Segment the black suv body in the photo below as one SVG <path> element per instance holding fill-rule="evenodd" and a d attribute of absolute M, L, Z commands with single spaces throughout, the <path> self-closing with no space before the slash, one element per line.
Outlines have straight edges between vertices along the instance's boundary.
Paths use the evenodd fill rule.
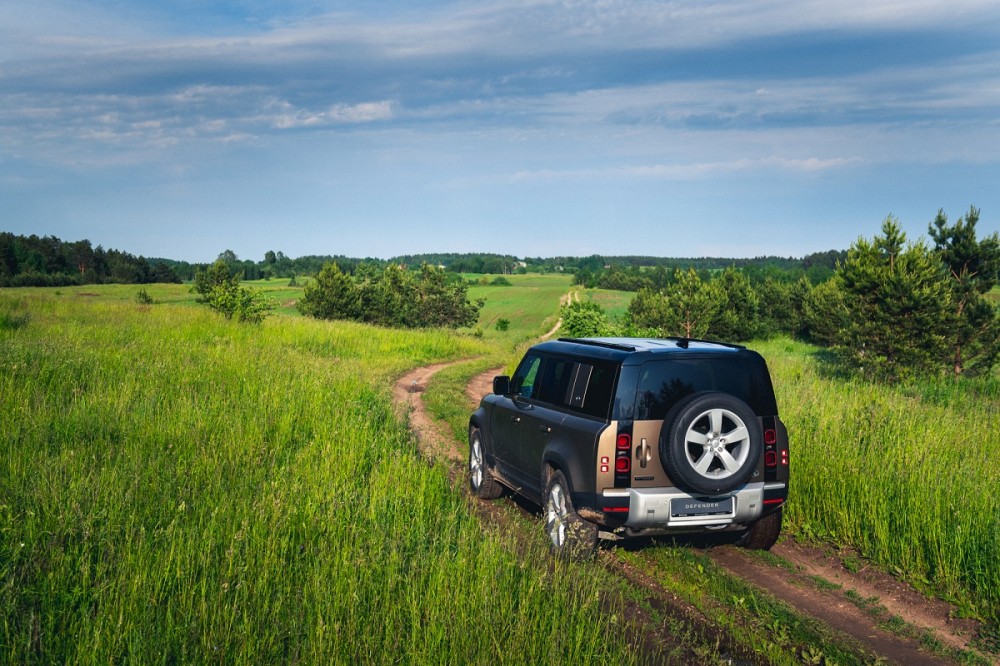
<path fill-rule="evenodd" d="M 484 397 L 470 420 L 470 488 L 481 499 L 498 497 L 504 486 L 543 506 L 546 530 L 555 552 L 577 557 L 591 554 L 601 531 L 612 537 L 707 531 L 739 531 L 738 542 L 752 548 L 769 548 L 778 537 L 789 480 L 788 436 L 780 420 L 766 363 L 760 355 L 741 346 L 686 339 L 591 338 L 543 342 L 528 350 L 512 377 L 496 376 L 492 393 Z"/>

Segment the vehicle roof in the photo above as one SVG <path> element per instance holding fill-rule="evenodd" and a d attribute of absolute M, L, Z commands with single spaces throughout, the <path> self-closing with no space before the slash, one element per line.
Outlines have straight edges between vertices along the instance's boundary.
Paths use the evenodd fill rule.
<path fill-rule="evenodd" d="M 725 343 L 683 338 L 639 338 L 617 337 L 595 337 L 591 338 L 561 338 L 557 340 L 541 343 L 533 348 L 543 351 L 581 354 L 589 357 L 620 361 L 637 353 L 648 354 L 730 354 L 745 351 L 744 347 Z"/>

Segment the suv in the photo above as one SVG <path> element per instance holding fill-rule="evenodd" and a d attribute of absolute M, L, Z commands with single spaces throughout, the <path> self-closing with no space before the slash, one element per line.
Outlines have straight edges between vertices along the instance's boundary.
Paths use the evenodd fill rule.
<path fill-rule="evenodd" d="M 469 468 L 471 493 L 483 499 L 497 498 L 505 487 L 543 506 L 545 528 L 554 553 L 580 559 L 592 555 L 599 536 L 608 538 L 709 531 L 735 531 L 740 546 L 768 550 L 778 538 L 789 479 L 788 435 L 779 417 L 767 365 L 760 355 L 741 346 L 687 339 L 587 338 L 544 342 L 529 349 L 512 376 L 494 377 L 492 393 L 485 396 L 469 422 Z"/>

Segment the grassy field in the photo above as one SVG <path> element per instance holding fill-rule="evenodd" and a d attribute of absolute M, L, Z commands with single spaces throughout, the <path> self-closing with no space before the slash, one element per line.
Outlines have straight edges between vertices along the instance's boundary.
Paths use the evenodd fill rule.
<path fill-rule="evenodd" d="M 1000 435 L 1000 383 L 995 378 L 958 384 L 948 379 L 899 388 L 829 377 L 818 360 L 816 348 L 786 339 L 754 344 L 769 362 L 782 416 L 791 434 L 793 479 L 787 513 L 791 527 L 801 536 L 826 540 L 858 549 L 864 556 L 922 588 L 959 604 L 970 614 L 986 618 L 996 627 L 1000 616 L 1000 476 Z"/>
<path fill-rule="evenodd" d="M 426 398 L 464 442 L 467 411 L 460 390 L 471 373 L 515 362 L 525 341 L 551 328 L 570 279 L 558 276 L 509 276 L 512 287 L 473 287 L 469 296 L 487 298 L 478 328 L 483 332 L 395 331 L 281 315 L 301 292 L 281 280 L 253 283 L 279 301 L 278 315 L 255 327 L 230 323 L 198 304 L 185 285 L 147 285 L 155 306 L 137 305 L 135 285 L 0 291 L 0 444 L 0 662 L 261 662 L 380 663 L 390 659 L 455 663 L 631 662 L 636 657 L 609 624 L 607 581 L 590 568 L 550 563 L 540 544 L 527 556 L 500 533 L 483 538 L 483 529 L 441 467 L 430 466 L 417 455 L 408 432 L 392 413 L 388 391 L 393 378 L 410 368 L 442 360 L 479 359 L 444 372 Z M 750 344 L 767 358 L 792 442 L 793 483 L 786 524 L 801 537 L 852 547 L 878 565 L 991 621 L 1000 638 L 1000 446 L 1000 390 L 996 379 L 959 386 L 946 383 L 893 388 L 843 380 L 825 373 L 816 348 L 786 339 Z M 667 552 L 642 556 L 679 563 L 678 593 L 708 565 L 697 558 Z M 581 291 L 613 312 L 627 307 L 627 293 Z M 512 322 L 506 333 L 494 327 L 501 316 Z"/>
<path fill-rule="evenodd" d="M 0 663 L 218 662 L 385 663 L 630 663 L 635 656 L 608 624 L 615 614 L 588 575 L 574 566 L 524 558 L 502 533 L 488 536 L 442 468 L 419 458 L 406 427 L 393 414 L 388 389 L 393 378 L 411 366 L 490 353 L 490 346 L 475 337 L 444 332 L 403 332 L 274 316 L 258 327 L 228 323 L 204 307 L 191 305 L 185 287 L 148 287 L 158 306 L 134 304 L 135 287 L 89 287 L 83 290 L 3 290 L 0 297 L 0 474 Z"/>
<path fill-rule="evenodd" d="M 472 286 L 467 293 L 470 300 L 485 299 L 485 305 L 481 311 L 478 326 L 483 332 L 485 338 L 516 343 L 537 337 L 550 330 L 557 320 L 560 298 L 570 290 L 572 276 L 562 274 L 504 275 L 512 286 Z M 505 332 L 497 330 L 496 323 L 501 318 L 509 320 L 509 329 Z M 468 273 L 467 278 L 475 280 L 481 276 Z"/>

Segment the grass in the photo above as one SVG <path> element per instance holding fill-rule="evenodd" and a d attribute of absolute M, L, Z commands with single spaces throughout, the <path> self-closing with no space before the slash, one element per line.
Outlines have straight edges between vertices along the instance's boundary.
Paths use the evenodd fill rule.
<path fill-rule="evenodd" d="M 468 291 L 469 300 L 485 298 L 485 305 L 481 311 L 478 326 L 485 339 L 515 345 L 536 338 L 549 330 L 557 322 L 560 298 L 571 288 L 571 276 L 562 274 L 505 275 L 511 286 L 471 286 Z M 510 322 L 507 332 L 497 331 L 496 323 L 502 317 Z M 475 279 L 475 275 L 465 276 Z"/>
<path fill-rule="evenodd" d="M 923 589 L 959 604 L 967 614 L 983 618 L 995 626 L 1000 618 L 1000 496 L 994 490 L 1000 486 L 1000 448 L 995 425 L 1000 422 L 1000 392 L 995 378 L 961 384 L 946 380 L 901 387 L 883 386 L 825 376 L 816 358 L 817 349 L 783 339 L 754 345 L 769 361 L 782 417 L 789 429 L 792 451 L 793 480 L 786 517 L 791 527 L 801 535 L 855 547 L 863 556 Z"/>
<path fill-rule="evenodd" d="M 613 319 L 622 317 L 627 311 L 630 304 L 635 295 L 635 292 L 620 291 L 600 289 L 586 289 L 581 292 L 582 294 L 581 298 L 594 302 L 601 306 L 609 317 Z"/>
<path fill-rule="evenodd" d="M 632 663 L 637 655 L 611 629 L 606 600 L 577 566 L 523 558 L 503 534 L 486 534 L 442 469 L 418 457 L 406 427 L 394 418 L 388 391 L 392 378 L 413 366 L 490 352 L 477 338 L 438 331 L 393 331 L 352 324 L 276 316 L 255 327 L 226 322 L 205 308 L 188 305 L 184 286 L 147 288 L 158 305 L 136 306 L 133 287 L 88 287 L 89 297 L 67 290 L 4 290 L 0 311 L 31 314 L 26 324 L 0 329 L 0 481 L 0 663 L 210 662 L 407 663 Z"/>

